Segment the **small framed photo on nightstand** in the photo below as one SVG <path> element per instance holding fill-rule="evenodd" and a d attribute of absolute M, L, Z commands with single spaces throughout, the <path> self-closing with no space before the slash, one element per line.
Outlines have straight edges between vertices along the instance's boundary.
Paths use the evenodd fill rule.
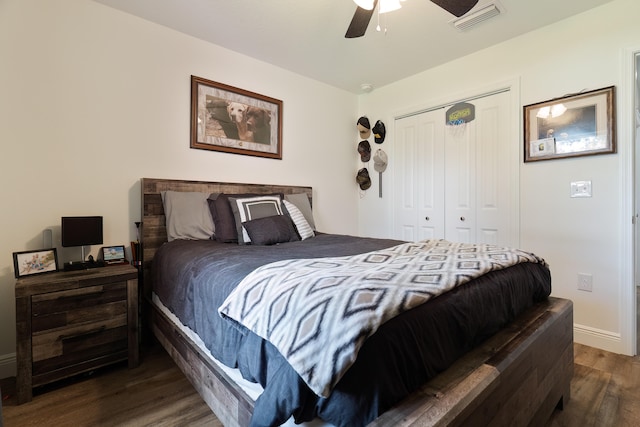
<path fill-rule="evenodd" d="M 127 262 L 125 256 L 125 249 L 124 245 L 119 245 L 117 246 L 110 246 L 102 248 L 102 254 L 103 260 L 106 265 L 123 264 Z"/>
<path fill-rule="evenodd" d="M 31 251 L 14 252 L 13 254 L 15 277 L 19 278 L 32 275 L 58 271 L 58 264 L 56 248 Z"/>

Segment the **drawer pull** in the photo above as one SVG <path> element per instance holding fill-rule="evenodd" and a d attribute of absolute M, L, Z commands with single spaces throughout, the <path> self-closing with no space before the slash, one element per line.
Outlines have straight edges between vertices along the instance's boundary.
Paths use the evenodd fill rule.
<path fill-rule="evenodd" d="M 106 292 L 104 289 L 97 289 L 90 292 L 76 295 L 61 297 L 59 297 L 58 300 L 71 301 L 76 301 L 81 303 L 86 303 L 87 299 L 96 298 L 100 298 L 104 296 Z"/>
<path fill-rule="evenodd" d="M 61 341 L 69 340 L 81 337 L 85 337 L 88 336 L 98 334 L 106 330 L 106 326 L 104 325 L 100 327 L 89 331 L 77 333 L 76 334 L 64 335 L 60 335 L 59 337 Z"/>

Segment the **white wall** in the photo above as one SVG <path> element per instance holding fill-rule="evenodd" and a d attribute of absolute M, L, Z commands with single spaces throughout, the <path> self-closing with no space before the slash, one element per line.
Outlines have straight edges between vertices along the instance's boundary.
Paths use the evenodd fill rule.
<path fill-rule="evenodd" d="M 14 374 L 15 330 L 14 285 L 12 252 L 41 248 L 43 229 L 54 228 L 54 240 L 59 241 L 59 222 L 62 215 L 100 214 L 105 217 L 105 245 L 125 244 L 136 236 L 133 222 L 140 219 L 139 178 L 144 177 L 308 185 L 314 186 L 314 216 L 322 231 L 389 237 L 392 219 L 393 117 L 506 82 L 520 82 L 515 117 L 521 117 L 520 106 L 578 91 L 616 84 L 619 108 L 632 88 L 625 82 L 622 55 L 640 44 L 640 4 L 635 0 L 617 0 L 605 6 L 358 97 L 351 94 L 159 26 L 87 0 L 0 0 L 0 198 L 3 202 L 0 217 L 0 378 Z M 521 246 L 545 257 L 552 267 L 554 294 L 575 301 L 576 340 L 614 351 L 626 352 L 628 317 L 623 303 L 628 288 L 627 232 L 628 178 L 629 134 L 619 128 L 632 122 L 618 108 L 619 154 L 519 165 L 520 184 Z M 284 100 L 283 161 L 189 149 L 189 78 L 192 74 Z M 386 122 L 389 136 L 383 146 L 391 158 L 385 177 L 385 198 L 377 199 L 377 174 L 372 173 L 373 187 L 360 199 L 353 183 L 357 160 L 354 121 L 361 113 Z M 578 200 L 568 198 L 569 181 L 592 179 L 594 198 Z M 594 293 L 576 291 L 577 272 L 594 274 Z M 78 257 L 75 251 L 58 247 L 62 260 Z M 427 42 L 417 54 L 429 54 Z"/>
<path fill-rule="evenodd" d="M 383 146 L 391 160 L 384 178 L 386 189 L 392 188 L 393 166 L 393 118 L 399 114 L 414 111 L 501 85 L 503 81 L 519 81 L 520 93 L 513 94 L 519 101 L 513 116 L 521 119 L 523 106 L 587 89 L 595 89 L 613 85 L 617 87 L 618 111 L 618 154 L 548 161 L 524 164 L 520 159 L 520 246 L 544 257 L 552 267 L 553 295 L 574 300 L 575 341 L 622 353 L 635 351 L 631 336 L 632 313 L 626 297 L 632 288 L 630 269 L 631 174 L 628 165 L 632 142 L 629 129 L 632 125 L 626 106 L 633 95 L 627 66 L 631 68 L 630 49 L 640 45 L 640 3 L 635 0 L 618 0 L 604 6 L 417 75 L 360 96 L 359 113 L 385 121 L 389 135 Z M 362 235 L 391 236 L 392 196 L 388 190 L 383 201 L 375 191 L 369 191 L 359 202 L 359 230 Z M 594 197 L 587 199 L 569 199 L 570 181 L 592 180 Z M 593 274 L 593 293 L 577 290 L 577 273 Z M 519 145 L 522 160 L 522 127 L 513 143 Z M 424 51 L 415 54 L 428 54 L 429 44 L 425 42 Z M 373 188 L 377 188 L 377 174 L 373 174 Z"/>
<path fill-rule="evenodd" d="M 87 0 L 0 0 L 0 200 L 0 378 L 14 374 L 15 338 L 14 276 L 11 252 L 42 248 L 42 230 L 52 227 L 62 261 L 79 258 L 79 250 L 59 248 L 59 217 L 66 215 L 104 215 L 104 245 L 126 244 L 135 238 L 134 222 L 140 219 L 140 177 L 305 185 L 314 187 L 314 214 L 319 230 L 350 234 L 357 233 L 357 188 L 354 183 L 352 148 L 345 141 L 353 134 L 357 108 L 357 96 Z M 277 160 L 189 149 L 190 75 L 195 75 L 283 100 L 283 160 Z M 90 251 L 97 255 L 98 246 Z"/>

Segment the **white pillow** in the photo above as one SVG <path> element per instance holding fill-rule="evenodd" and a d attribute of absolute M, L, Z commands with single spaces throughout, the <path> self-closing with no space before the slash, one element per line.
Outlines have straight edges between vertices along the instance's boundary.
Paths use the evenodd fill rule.
<path fill-rule="evenodd" d="M 299 235 L 302 240 L 315 236 L 314 232 L 310 225 L 305 218 L 301 211 L 292 203 L 285 199 L 283 202 L 290 216 L 293 221 Z"/>
<path fill-rule="evenodd" d="M 164 208 L 167 237 L 169 242 L 176 239 L 193 240 L 203 240 L 210 239 L 214 233 L 214 225 L 207 200 L 210 193 L 167 191 L 161 192 Z"/>

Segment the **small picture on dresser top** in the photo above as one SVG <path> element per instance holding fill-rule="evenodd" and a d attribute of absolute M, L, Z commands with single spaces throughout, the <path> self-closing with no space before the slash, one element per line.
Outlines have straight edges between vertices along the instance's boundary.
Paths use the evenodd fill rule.
<path fill-rule="evenodd" d="M 43 249 L 32 251 L 13 252 L 15 278 L 31 275 L 58 271 L 58 266 L 57 253 L 55 248 Z"/>
<path fill-rule="evenodd" d="M 126 263 L 125 252 L 124 244 L 119 246 L 111 246 L 102 248 L 102 252 L 104 263 L 108 265 Z"/>

